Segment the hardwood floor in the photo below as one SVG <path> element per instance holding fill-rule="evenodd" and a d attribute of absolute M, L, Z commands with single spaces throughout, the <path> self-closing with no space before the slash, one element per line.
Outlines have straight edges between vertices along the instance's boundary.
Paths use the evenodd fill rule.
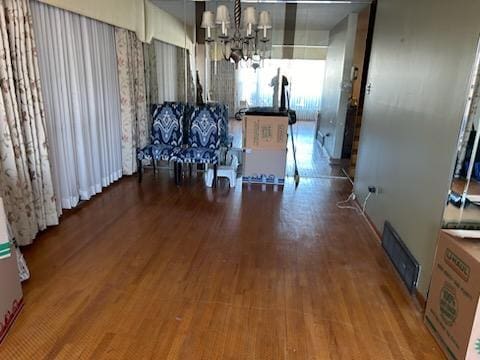
<path fill-rule="evenodd" d="M 263 191 L 259 188 L 227 189 L 222 182 L 217 190 L 206 189 L 200 179 L 186 180 L 181 188 L 174 187 L 173 178 L 163 171 L 154 178 L 150 170 L 140 186 L 135 177 L 125 178 L 79 208 L 64 215 L 61 224 L 43 233 L 25 253 L 33 277 L 24 285 L 25 307 L 0 350 L 0 359 L 356 359 L 442 359 L 442 354 L 422 323 L 422 315 L 402 286 L 366 222 L 352 211 L 336 209 L 335 202 L 344 199 L 350 190 L 348 181 L 303 178 L 297 191 L 289 178 L 283 192 Z"/>

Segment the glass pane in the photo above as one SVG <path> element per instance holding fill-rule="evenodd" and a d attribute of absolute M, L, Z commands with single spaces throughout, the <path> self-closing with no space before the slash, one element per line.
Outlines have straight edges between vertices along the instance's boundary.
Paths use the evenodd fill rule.
<path fill-rule="evenodd" d="M 273 82 L 277 75 L 278 71 L 288 79 L 290 88 L 290 108 L 297 112 L 297 119 L 302 120 L 315 120 L 317 113 L 321 106 L 321 101 L 325 67 L 325 61 L 321 60 L 307 60 L 297 59 L 293 60 L 281 59 L 265 59 L 261 68 L 255 70 L 250 67 L 240 67 L 237 71 L 236 83 L 237 91 L 236 107 L 253 106 L 272 106 L 273 102 Z"/>

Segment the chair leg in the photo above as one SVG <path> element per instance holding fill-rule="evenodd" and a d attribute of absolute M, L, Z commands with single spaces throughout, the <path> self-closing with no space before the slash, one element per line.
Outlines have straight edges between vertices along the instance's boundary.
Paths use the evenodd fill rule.
<path fill-rule="evenodd" d="M 214 164 L 214 171 L 213 186 L 214 187 L 216 188 L 217 186 L 217 164 Z"/>
<path fill-rule="evenodd" d="M 153 164 L 153 173 L 155 177 L 156 171 L 156 160 L 154 159 L 152 160 Z"/>
<path fill-rule="evenodd" d="M 142 182 L 143 172 L 143 163 L 142 161 L 137 159 L 137 164 L 138 178 L 138 182 L 140 183 Z"/>
<path fill-rule="evenodd" d="M 174 174 L 175 184 L 178 185 L 178 164 L 176 160 L 174 163 Z"/>
<path fill-rule="evenodd" d="M 178 181 L 177 185 L 181 185 L 182 181 L 182 164 L 181 162 L 177 164 L 178 180 Z"/>
<path fill-rule="evenodd" d="M 190 163 L 188 164 L 189 168 L 189 177 L 193 176 L 192 175 L 192 165 L 193 167 L 192 163 Z"/>

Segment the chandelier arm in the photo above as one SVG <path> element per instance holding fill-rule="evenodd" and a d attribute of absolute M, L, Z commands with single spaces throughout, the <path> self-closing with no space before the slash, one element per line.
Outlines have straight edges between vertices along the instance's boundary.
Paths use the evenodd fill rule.
<path fill-rule="evenodd" d="M 222 41 L 222 53 L 224 60 L 229 61 L 230 61 L 230 53 L 228 57 L 227 56 L 227 44 L 231 41 L 229 40 L 226 40 Z"/>

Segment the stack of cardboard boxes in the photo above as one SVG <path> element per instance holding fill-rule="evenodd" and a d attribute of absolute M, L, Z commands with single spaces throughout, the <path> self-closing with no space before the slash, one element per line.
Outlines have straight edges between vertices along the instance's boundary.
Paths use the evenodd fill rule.
<path fill-rule="evenodd" d="M 480 232 L 476 231 L 450 230 L 441 230 L 439 238 L 425 315 L 425 323 L 434 336 L 448 358 L 457 360 L 464 359 L 471 360 L 480 358 Z"/>
<path fill-rule="evenodd" d="M 5 214 L 1 197 L 0 200 L 0 244 L 5 245 L 2 249 L 8 247 L 8 254 L 6 250 L 0 259 L 0 343 L 2 342 L 21 309 L 23 305 L 22 298 L 22 291 L 18 269 L 16 255 L 12 245 L 9 243 L 9 239 Z"/>
<path fill-rule="evenodd" d="M 243 176 L 242 178 L 244 183 L 257 183 L 283 185 L 285 180 L 287 152 L 288 128 L 288 116 L 248 115 L 244 118 L 243 137 L 243 146 L 244 150 L 243 163 Z"/>

